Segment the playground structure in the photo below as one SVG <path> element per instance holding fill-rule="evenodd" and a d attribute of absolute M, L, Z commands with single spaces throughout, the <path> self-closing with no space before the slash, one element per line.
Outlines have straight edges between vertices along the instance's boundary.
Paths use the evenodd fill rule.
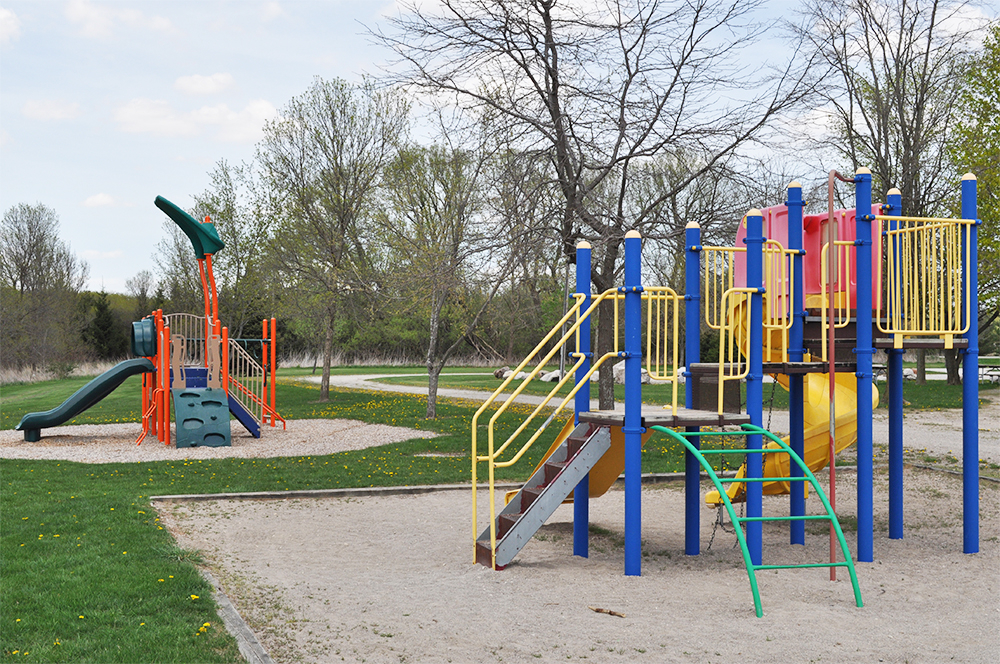
<path fill-rule="evenodd" d="M 275 378 L 276 360 L 276 319 L 264 320 L 260 340 L 231 339 L 218 317 L 217 291 L 211 257 L 225 246 L 209 218 L 199 222 L 171 202 L 158 196 L 154 204 L 170 217 L 190 239 L 198 263 L 204 299 L 204 316 L 186 313 L 164 314 L 161 309 L 132 324 L 131 351 L 138 358 L 124 361 L 92 380 L 59 406 L 49 411 L 26 414 L 16 428 L 24 431 L 25 441 L 38 442 L 42 428 L 58 426 L 99 402 L 132 375 L 142 374 L 142 433 L 135 443 L 139 444 L 150 434 L 168 446 L 171 442 L 171 400 L 176 418 L 176 447 L 231 445 L 230 413 L 256 438 L 260 438 L 262 426 L 286 422 L 276 410 Z M 250 349 L 259 349 L 257 356 Z"/>
<path fill-rule="evenodd" d="M 624 574 L 641 574 L 641 450 L 653 429 L 684 445 L 685 453 L 685 554 L 698 556 L 702 469 L 715 487 L 706 502 L 722 505 L 732 519 L 747 570 L 757 615 L 763 615 L 755 575 L 760 570 L 796 567 L 829 567 L 832 580 L 838 566 L 848 569 L 858 606 L 863 605 L 852 558 L 835 513 L 836 452 L 857 441 L 857 562 L 873 562 L 873 496 L 872 411 L 879 399 L 871 377 L 874 348 L 885 348 L 888 354 L 889 432 L 889 538 L 903 538 L 902 471 L 902 353 L 909 348 L 959 348 L 963 357 L 963 552 L 979 551 L 976 180 L 970 173 L 961 180 L 961 219 L 905 217 L 898 190 L 890 190 L 885 204 L 872 205 L 870 171 L 861 168 L 848 182 L 855 184 L 855 209 L 833 211 L 832 200 L 826 214 L 804 215 L 801 184 L 790 184 L 786 204 L 748 213 L 741 222 L 735 247 L 702 247 L 697 223 L 685 230 L 685 293 L 641 284 L 641 236 L 631 230 L 624 239 L 624 286 L 591 295 L 591 247 L 583 241 L 576 250 L 577 289 L 574 305 L 511 375 L 527 370 L 528 376 L 501 405 L 494 405 L 513 379 L 507 378 L 477 412 L 472 421 L 472 473 L 474 561 L 502 570 L 570 493 L 574 504 L 574 555 L 588 556 L 589 498 L 602 495 L 624 471 Z M 830 561 L 795 565 L 762 563 L 762 522 L 789 522 L 790 544 L 804 544 L 806 520 L 822 520 L 830 524 Z M 496 421 L 564 345 L 572 349 L 573 367 L 505 441 L 494 440 Z M 575 412 L 523 487 L 500 510 L 496 509 L 495 470 L 515 464 L 571 401 Z M 624 410 L 590 411 L 589 377 L 608 361 L 625 362 Z M 783 441 L 763 428 L 763 377 L 770 373 L 790 394 L 790 436 Z M 745 439 L 745 462 L 734 478 L 720 478 L 705 456 L 733 451 L 701 447 L 715 436 L 733 436 L 732 424 Z M 591 351 L 590 318 L 600 305 L 614 316 L 614 349 L 597 358 Z M 660 408 L 642 404 L 640 376 L 643 361 L 650 378 L 671 385 L 672 402 Z M 699 357 L 703 324 L 719 331 L 719 362 L 702 364 Z M 490 521 L 484 531 L 479 528 L 477 498 L 480 464 L 486 463 Z M 763 516 L 763 493 L 790 493 L 788 515 Z M 726 394 L 744 380 L 746 385 L 746 412 L 732 408 Z M 821 514 L 806 514 L 806 482 L 822 505 Z M 813 473 L 830 465 L 829 499 Z M 683 307 L 685 367 L 681 367 L 679 330 Z M 687 382 L 684 408 L 677 407 L 680 376 Z M 555 398 L 558 403 L 539 425 L 536 420 Z M 738 516 L 732 504 L 744 500 L 746 516 Z M 480 448 L 480 425 L 486 428 L 486 450 Z M 555 396 L 568 385 L 572 389 L 560 400 Z M 487 424 L 478 422 L 492 408 Z"/>

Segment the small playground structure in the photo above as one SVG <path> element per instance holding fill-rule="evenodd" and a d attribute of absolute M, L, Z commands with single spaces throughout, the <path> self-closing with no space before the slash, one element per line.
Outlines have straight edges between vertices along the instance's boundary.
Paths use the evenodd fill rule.
<path fill-rule="evenodd" d="M 176 419 L 175 447 L 180 448 L 196 446 L 231 446 L 230 413 L 257 439 L 261 436 L 262 426 L 286 422 L 276 410 L 275 378 L 276 360 L 276 319 L 263 319 L 261 339 L 230 339 L 228 329 L 219 321 L 217 293 L 211 258 L 225 246 L 209 218 L 199 222 L 165 198 L 158 196 L 154 204 L 176 223 L 191 241 L 199 268 L 204 300 L 204 315 L 185 313 L 164 314 L 161 309 L 132 324 L 131 351 L 137 358 L 124 361 L 89 382 L 59 406 L 49 411 L 25 415 L 15 429 L 24 430 L 24 440 L 31 442 L 40 441 L 41 429 L 58 426 L 99 402 L 132 375 L 142 374 L 142 433 L 135 443 L 140 444 L 150 434 L 166 445 L 171 443 L 171 401 Z"/>
<path fill-rule="evenodd" d="M 801 567 L 843 568 L 849 572 L 857 606 L 863 605 L 853 562 L 873 562 L 873 493 L 872 412 L 878 401 L 872 366 L 875 348 L 886 349 L 889 411 L 889 538 L 903 538 L 902 355 L 909 348 L 959 348 L 963 364 L 963 552 L 979 551 L 976 178 L 968 173 L 961 181 L 961 219 L 903 217 L 899 190 L 889 190 L 885 204 L 872 204 L 870 171 L 862 167 L 851 179 L 830 172 L 830 202 L 826 213 L 805 215 L 801 184 L 790 183 L 785 204 L 748 212 L 740 223 L 734 247 L 702 246 L 698 224 L 689 224 L 685 232 L 685 292 L 641 283 L 641 235 L 631 230 L 624 238 L 624 286 L 591 294 L 591 246 L 583 241 L 577 246 L 575 303 L 515 371 L 529 374 L 502 404 L 498 399 L 514 378 L 507 378 L 477 412 L 472 421 L 472 480 L 474 561 L 502 570 L 557 508 L 572 494 L 575 556 L 588 556 L 589 499 L 604 494 L 624 471 L 624 574 L 641 575 L 641 450 L 654 429 L 685 447 L 685 554 L 698 556 L 702 470 L 715 487 L 703 499 L 726 510 L 733 523 L 751 585 L 756 615 L 763 615 L 756 579 L 757 571 Z M 830 560 L 805 564 L 762 563 L 762 523 L 788 522 L 791 544 L 805 545 L 805 522 L 816 520 L 830 525 Z M 570 350 L 574 365 L 506 440 L 495 440 L 496 421 L 564 345 Z M 574 413 L 523 487 L 502 506 L 496 505 L 495 470 L 516 464 L 550 424 L 572 402 Z M 857 539 L 855 556 L 849 550 L 836 514 L 836 453 L 857 442 Z M 625 361 L 624 409 L 590 410 L 589 379 L 605 362 Z M 763 428 L 763 379 L 768 373 L 789 392 L 790 435 L 783 440 Z M 706 458 L 733 450 L 700 445 L 715 436 L 745 437 L 745 460 L 735 477 L 721 477 Z M 591 317 L 602 304 L 614 317 L 614 350 L 598 357 L 591 350 Z M 672 402 L 661 408 L 642 404 L 641 367 L 653 378 L 671 385 Z M 719 362 L 700 362 L 701 325 L 719 332 Z M 855 185 L 855 209 L 833 210 L 834 177 Z M 485 487 L 489 489 L 489 524 L 480 531 L 477 501 L 481 463 L 486 465 Z M 763 515 L 763 494 L 790 494 L 788 514 Z M 830 466 L 829 497 L 813 473 Z M 807 515 L 807 484 L 821 505 Z M 746 383 L 746 410 L 740 411 L 739 382 Z M 684 407 L 677 405 L 681 378 L 686 382 Z M 745 515 L 737 515 L 734 502 L 745 502 Z M 683 316 L 684 364 L 680 353 Z"/>

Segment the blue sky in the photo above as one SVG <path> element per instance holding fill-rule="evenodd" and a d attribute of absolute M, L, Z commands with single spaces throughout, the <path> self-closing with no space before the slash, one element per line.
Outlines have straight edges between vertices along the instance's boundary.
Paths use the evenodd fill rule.
<path fill-rule="evenodd" d="M 90 267 L 90 289 L 124 293 L 126 280 L 141 270 L 153 268 L 152 255 L 162 232 L 163 215 L 152 204 L 158 194 L 187 209 L 209 185 L 208 173 L 220 159 L 235 163 L 251 159 L 264 122 L 295 96 L 305 92 L 315 76 L 356 80 L 364 73 L 376 74 L 391 54 L 369 42 L 364 26 L 376 27 L 397 10 L 393 0 L 119 0 L 0 0 L 0 212 L 18 203 L 42 203 L 56 210 L 61 220 L 61 235 Z M 765 20 L 786 16 L 798 4 L 792 0 L 768 0 L 759 16 Z M 781 59 L 786 43 L 758 41 L 751 53 Z"/>
<path fill-rule="evenodd" d="M 364 25 L 376 25 L 384 12 L 394 11 L 391 1 L 264 2 L 240 0 L 113 2 L 85 0 L 23 2 L 0 0 L 0 211 L 19 203 L 43 203 L 58 212 L 62 236 L 90 266 L 90 288 L 124 293 L 126 279 L 149 267 L 164 217 L 152 203 L 159 194 L 186 208 L 209 185 L 208 172 L 220 158 L 236 163 L 251 158 L 263 123 L 294 96 L 306 91 L 314 76 L 356 80 L 365 72 L 375 73 L 387 55 L 364 36 Z"/>

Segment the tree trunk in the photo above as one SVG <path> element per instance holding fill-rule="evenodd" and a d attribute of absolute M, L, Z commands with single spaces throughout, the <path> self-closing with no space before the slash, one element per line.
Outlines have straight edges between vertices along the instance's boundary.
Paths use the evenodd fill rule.
<path fill-rule="evenodd" d="M 956 385 L 960 384 L 959 371 L 959 362 L 957 349 L 951 348 L 953 349 L 945 349 L 944 354 L 947 376 L 947 385 Z"/>
<path fill-rule="evenodd" d="M 926 384 L 926 349 L 917 349 L 916 384 L 921 385 Z"/>
<path fill-rule="evenodd" d="M 428 398 L 425 419 L 436 419 L 436 403 L 439 381 L 439 376 L 444 364 L 433 363 L 428 365 Z"/>
<path fill-rule="evenodd" d="M 326 325 L 323 350 L 323 365 L 321 381 L 320 397 L 320 401 L 326 402 L 329 401 L 330 370 L 332 357 L 332 348 L 334 316 L 331 310 L 326 319 Z"/>
<path fill-rule="evenodd" d="M 429 325 L 429 338 L 426 359 L 426 364 L 428 371 L 428 398 L 425 418 L 430 419 L 436 419 L 436 401 L 439 375 L 443 367 L 443 360 L 438 362 L 437 357 L 441 317 L 444 301 L 444 297 L 436 293 L 432 295 Z"/>

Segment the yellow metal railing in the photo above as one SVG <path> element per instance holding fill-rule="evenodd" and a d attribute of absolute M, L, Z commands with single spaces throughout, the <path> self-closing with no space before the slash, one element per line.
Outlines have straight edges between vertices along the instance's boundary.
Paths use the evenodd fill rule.
<path fill-rule="evenodd" d="M 963 280 L 963 268 L 971 259 L 969 243 L 970 231 L 975 220 L 876 215 L 877 220 L 895 222 L 897 227 L 886 231 L 886 264 L 881 286 L 877 291 L 877 310 L 882 311 L 884 297 L 887 316 L 879 319 L 879 331 L 892 336 L 895 348 L 902 348 L 903 336 L 938 336 L 944 339 L 946 348 L 952 348 L 954 337 L 967 332 L 972 305 L 969 290 Z"/>
<path fill-rule="evenodd" d="M 719 412 L 722 413 L 724 381 L 744 379 L 749 371 L 746 356 L 749 340 L 746 317 L 749 307 L 749 297 L 753 289 L 735 287 L 735 267 L 736 254 L 746 252 L 746 248 L 703 246 L 704 272 L 702 283 L 702 300 L 706 324 L 719 332 Z M 792 285 L 794 281 L 794 251 L 785 249 L 777 240 L 766 240 L 762 251 L 764 290 L 762 309 L 764 334 L 763 339 L 765 355 L 773 361 L 776 355 L 784 362 L 788 357 L 788 332 L 792 324 Z"/>
<path fill-rule="evenodd" d="M 851 320 L 852 301 L 849 275 L 852 274 L 853 254 L 851 250 L 854 246 L 854 241 L 835 241 L 835 259 L 834 272 L 835 276 L 833 292 L 833 325 L 835 330 L 847 327 Z M 829 244 L 823 244 L 821 251 L 821 297 L 824 303 L 824 312 L 829 306 L 828 302 L 829 275 L 828 266 Z M 821 318 L 822 340 L 822 361 L 828 361 L 828 352 L 829 336 L 827 332 L 829 325 L 829 316 L 824 314 Z"/>
<path fill-rule="evenodd" d="M 478 463 L 487 462 L 490 511 L 490 542 L 494 557 L 496 549 L 496 504 L 495 477 L 496 469 L 512 466 L 519 461 L 560 413 L 570 404 L 581 389 L 589 390 L 590 378 L 606 361 L 620 357 L 620 323 L 624 293 L 611 289 L 593 296 L 591 305 L 582 312 L 583 294 L 575 294 L 575 303 L 564 316 L 477 410 L 472 421 L 472 447 L 473 539 L 475 544 L 479 534 L 477 493 Z M 679 349 L 679 305 L 682 298 L 673 289 L 662 287 L 646 287 L 642 295 L 644 305 L 646 344 L 646 368 L 651 378 L 672 383 L 672 411 L 676 413 L 678 397 L 677 362 Z M 575 348 L 571 355 L 574 363 L 518 427 L 498 446 L 495 436 L 496 423 L 561 348 L 571 342 Z M 591 316 L 603 302 L 612 307 L 613 329 L 613 349 L 596 359 L 582 380 L 576 381 L 575 375 L 586 359 L 587 349 L 580 349 L 579 332 L 582 325 L 590 324 Z M 508 387 L 534 360 L 534 365 L 525 378 L 495 410 L 488 421 L 486 455 L 478 452 L 479 417 L 495 403 Z M 553 401 L 561 390 L 572 381 L 573 386 L 515 453 L 509 458 L 501 461 L 501 457 Z M 561 329 L 576 317 L 570 327 L 553 343 Z"/>

